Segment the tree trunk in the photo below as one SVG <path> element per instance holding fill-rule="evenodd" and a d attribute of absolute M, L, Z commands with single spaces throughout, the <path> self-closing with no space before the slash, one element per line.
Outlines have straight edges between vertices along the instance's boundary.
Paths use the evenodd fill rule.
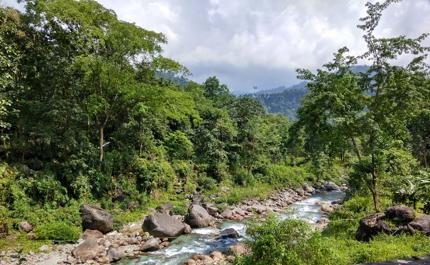
<path fill-rule="evenodd" d="M 372 178 L 371 182 L 370 189 L 372 196 L 374 207 L 375 212 L 379 212 L 379 202 L 377 186 L 377 174 L 375 171 L 375 166 L 376 168 L 375 161 L 376 163 L 374 154 L 372 154 L 372 173 L 371 171 Z"/>
<path fill-rule="evenodd" d="M 360 162 L 361 160 L 361 154 L 357 144 L 354 137 L 352 136 L 350 137 L 354 148 L 355 154 L 356 152 L 357 157 L 359 160 Z"/>
<path fill-rule="evenodd" d="M 100 126 L 99 129 L 99 161 L 102 162 L 103 162 L 104 156 L 104 126 Z"/>
<path fill-rule="evenodd" d="M 373 203 L 375 212 L 379 212 L 379 200 L 377 192 L 376 183 L 374 185 L 372 182 L 372 186 L 374 187 L 370 188 L 370 189 L 372 196 Z"/>

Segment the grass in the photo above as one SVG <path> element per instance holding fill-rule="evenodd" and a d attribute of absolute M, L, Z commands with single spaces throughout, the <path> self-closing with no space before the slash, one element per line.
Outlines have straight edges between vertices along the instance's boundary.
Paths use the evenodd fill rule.
<path fill-rule="evenodd" d="M 399 235 L 395 236 L 385 235 L 380 235 L 376 237 L 368 243 L 363 242 L 359 242 L 353 239 L 328 236 L 322 236 L 324 244 L 329 245 L 334 252 L 336 256 L 338 256 L 342 262 L 338 265 L 345 264 L 353 264 L 369 262 L 380 262 L 403 258 L 408 258 L 427 255 L 430 253 L 430 238 L 424 235 L 419 234 L 415 235 Z"/>
<path fill-rule="evenodd" d="M 27 235 L 26 234 L 15 231 L 11 233 L 11 236 L 16 236 L 18 240 L 11 240 L 6 238 L 2 239 L 0 239 L 0 250 L 14 250 L 21 253 L 26 254 L 30 252 L 39 252 L 39 248 L 44 245 L 48 245 L 48 246 L 52 245 L 52 241 L 48 240 L 31 240 L 27 239 Z"/>
<path fill-rule="evenodd" d="M 228 187 L 228 191 L 221 192 L 215 193 L 219 196 L 213 201 L 220 204 L 225 203 L 231 205 L 236 204 L 244 200 L 253 198 L 260 199 L 265 199 L 269 197 L 275 189 L 275 186 L 263 183 L 260 183 L 249 186 L 241 187 L 242 186 Z"/>

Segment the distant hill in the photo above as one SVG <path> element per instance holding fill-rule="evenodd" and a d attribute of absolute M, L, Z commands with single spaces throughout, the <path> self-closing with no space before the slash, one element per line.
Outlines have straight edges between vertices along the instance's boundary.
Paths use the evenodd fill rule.
<path fill-rule="evenodd" d="M 276 88 L 265 90 L 260 91 L 250 94 L 245 95 L 256 99 L 266 108 L 268 112 L 273 113 L 281 113 L 286 115 L 289 119 L 294 120 L 296 119 L 296 114 L 301 105 L 302 99 L 307 92 L 306 81 L 297 84 L 290 87 L 281 86 Z M 363 65 L 360 65 L 352 67 L 352 71 L 356 73 L 361 72 L 365 72 L 368 70 L 368 66 Z"/>
<path fill-rule="evenodd" d="M 266 108 L 268 112 L 275 113 L 280 113 L 285 114 L 288 118 L 293 120 L 296 119 L 296 113 L 301 105 L 301 101 L 303 97 L 307 92 L 306 82 L 302 82 L 287 88 L 283 86 L 276 88 L 268 90 L 261 91 L 251 94 L 245 95 L 256 99 Z"/>

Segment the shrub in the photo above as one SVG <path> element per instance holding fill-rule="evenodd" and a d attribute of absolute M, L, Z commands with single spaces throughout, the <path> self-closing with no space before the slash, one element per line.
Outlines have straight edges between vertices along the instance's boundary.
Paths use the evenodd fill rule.
<path fill-rule="evenodd" d="M 34 231 L 38 238 L 44 240 L 70 241 L 75 241 L 79 238 L 80 234 L 80 228 L 70 223 L 66 222 L 50 222 L 48 223 L 42 224 L 36 227 Z"/>
<path fill-rule="evenodd" d="M 328 247 L 330 246 L 325 245 L 319 233 L 313 231 L 307 223 L 296 220 L 279 221 L 271 215 L 263 224 L 259 225 L 255 224 L 251 224 L 248 230 L 251 240 L 249 244 L 252 251 L 252 255 L 237 260 L 235 264 L 246 265 L 264 265 L 268 264 L 279 265 L 287 264 L 294 265 L 303 265 L 307 264 L 322 265 L 339 264 L 339 260 L 334 254 L 333 250 Z"/>
<path fill-rule="evenodd" d="M 303 167 L 294 167 L 288 166 L 281 164 L 272 164 L 268 166 L 266 174 L 263 178 L 264 181 L 270 184 L 279 184 L 286 185 L 292 187 L 297 187 L 302 186 L 308 173 Z"/>
<path fill-rule="evenodd" d="M 252 176 L 252 173 L 241 167 L 237 167 L 239 168 L 236 168 L 233 174 L 233 180 L 236 184 L 244 186 L 249 186 L 255 184 L 255 178 L 253 174 Z"/>
<path fill-rule="evenodd" d="M 169 155 L 172 159 L 186 159 L 191 158 L 191 157 L 193 153 L 193 145 L 191 141 L 190 141 L 185 133 L 180 131 L 176 131 L 171 133 L 170 133 L 166 140 L 166 145 Z"/>

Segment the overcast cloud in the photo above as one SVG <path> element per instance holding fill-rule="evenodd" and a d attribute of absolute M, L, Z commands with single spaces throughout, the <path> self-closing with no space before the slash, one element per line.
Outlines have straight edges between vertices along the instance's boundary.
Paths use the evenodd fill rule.
<path fill-rule="evenodd" d="M 261 90 L 296 83 L 295 68 L 308 68 L 315 69 L 332 58 L 332 54 L 340 47 L 347 46 L 356 54 L 364 50 L 364 44 L 361 38 L 362 33 L 356 26 L 359 18 L 365 15 L 365 0 L 151 0 L 98 0 L 101 4 L 115 11 L 122 20 L 133 22 L 142 27 L 164 33 L 170 42 L 164 47 L 165 55 L 175 59 L 190 69 L 194 75 L 190 78 L 202 82 L 209 76 L 216 75 L 236 93 L 250 92 L 255 85 Z M 406 0 L 387 9 L 378 31 L 379 35 L 390 36 L 402 34 L 413 37 L 417 36 L 421 33 L 430 31 L 430 0 Z M 9 0 L 4 0 L 3 3 L 13 3 Z"/>

